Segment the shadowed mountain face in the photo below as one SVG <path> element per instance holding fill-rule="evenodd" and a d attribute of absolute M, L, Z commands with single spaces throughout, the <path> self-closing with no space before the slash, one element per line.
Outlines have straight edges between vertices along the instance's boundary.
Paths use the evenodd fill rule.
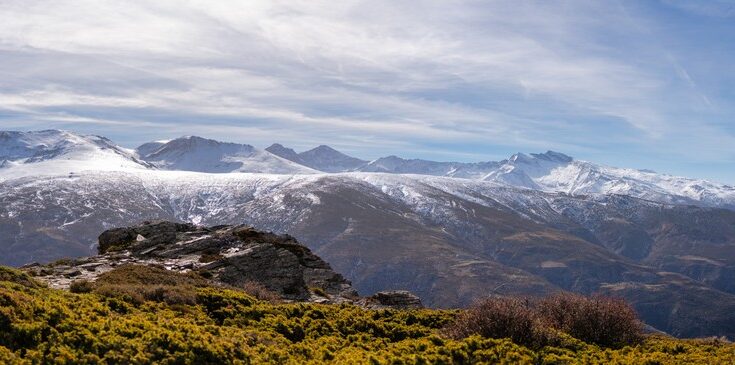
<path fill-rule="evenodd" d="M 210 175 L 144 171 L 137 173 L 84 173 L 69 177 L 21 179 L 0 183 L 0 235 L 3 239 L 0 255 L 4 264 L 20 265 L 32 261 L 47 261 L 64 256 L 90 255 L 100 231 L 148 219 L 172 219 L 207 224 L 246 223 L 261 229 L 292 234 L 349 279 L 362 296 L 379 290 L 408 289 L 419 295 L 426 305 L 438 307 L 464 306 L 476 298 L 490 294 L 538 294 L 565 289 L 584 293 L 601 292 L 624 296 L 633 303 L 650 325 L 678 336 L 722 335 L 735 336 L 735 289 L 732 285 L 735 265 L 735 211 L 661 204 L 625 196 L 571 196 L 516 189 L 481 181 L 359 173 L 351 174 L 290 176 L 235 174 Z"/>
<path fill-rule="evenodd" d="M 290 161 L 306 166 L 306 162 L 292 149 L 276 143 L 265 149 L 265 150 L 275 155 Z"/>
<path fill-rule="evenodd" d="M 320 171 L 329 172 L 341 172 L 354 171 L 368 162 L 366 161 L 346 155 L 326 145 L 322 145 L 313 149 L 298 154 L 298 156 L 303 163 L 307 166 Z"/>

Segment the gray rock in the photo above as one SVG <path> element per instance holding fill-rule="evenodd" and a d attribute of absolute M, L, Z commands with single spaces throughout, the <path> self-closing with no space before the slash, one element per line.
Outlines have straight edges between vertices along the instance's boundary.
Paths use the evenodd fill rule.
<path fill-rule="evenodd" d="M 98 276 L 123 264 L 156 265 L 178 272 L 198 271 L 216 283 L 240 288 L 250 282 L 255 282 L 278 294 L 285 300 L 330 302 L 334 303 L 353 302 L 359 298 L 357 293 L 343 276 L 333 271 L 330 265 L 317 256 L 291 236 L 258 231 L 246 225 L 205 227 L 164 221 L 147 221 L 137 226 L 110 229 L 99 236 L 99 255 L 70 261 L 63 264 L 29 265 L 22 268 L 53 287 L 67 289 L 74 279 L 94 281 Z M 326 294 L 326 298 L 311 295 L 316 288 Z"/>
<path fill-rule="evenodd" d="M 423 308 L 420 298 L 408 291 L 395 290 L 393 291 L 383 291 L 375 293 L 374 295 L 365 299 L 364 304 L 366 307 L 378 309 L 379 308 L 413 309 L 419 308 Z"/>

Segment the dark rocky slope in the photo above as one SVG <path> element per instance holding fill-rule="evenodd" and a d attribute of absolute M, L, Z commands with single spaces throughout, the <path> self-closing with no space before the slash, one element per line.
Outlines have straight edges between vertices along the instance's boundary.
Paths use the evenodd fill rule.
<path fill-rule="evenodd" d="M 236 288 L 243 287 L 252 282 L 260 284 L 285 300 L 321 302 L 353 302 L 372 307 L 400 307 L 405 308 L 422 306 L 418 298 L 407 292 L 381 292 L 370 298 L 360 298 L 347 279 L 334 271 L 328 264 L 290 236 L 258 231 L 246 225 L 202 227 L 191 224 L 163 221 L 145 222 L 136 226 L 110 229 L 99 235 L 99 255 L 75 260 L 63 260 L 47 265 L 33 264 L 24 266 L 24 270 L 52 287 L 66 289 L 73 281 L 84 280 L 93 281 L 101 275 L 123 265 L 153 265 L 177 272 L 195 272 L 216 283 Z"/>

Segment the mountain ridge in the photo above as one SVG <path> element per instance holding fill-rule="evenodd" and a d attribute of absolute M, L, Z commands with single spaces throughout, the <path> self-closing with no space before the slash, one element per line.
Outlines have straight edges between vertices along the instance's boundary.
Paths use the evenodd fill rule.
<path fill-rule="evenodd" d="M 735 211 L 664 204 L 621 195 L 583 197 L 520 189 L 490 182 L 410 175 L 355 173 L 304 175 L 212 174 L 171 171 L 142 171 L 134 172 L 84 172 L 71 179 L 65 176 L 38 178 L 0 183 L 0 236 L 8 237 L 0 255 L 4 259 L 47 261 L 66 256 L 87 256 L 99 230 L 151 218 L 209 224 L 246 224 L 277 233 L 291 233 L 348 278 L 362 295 L 384 290 L 408 289 L 421 297 L 428 306 L 449 307 L 468 305 L 480 293 L 536 295 L 561 289 L 584 293 L 603 292 L 626 297 L 652 326 L 678 336 L 733 335 L 728 326 L 735 325 L 735 296 L 735 240 Z M 716 308 L 703 309 L 697 302 L 717 303 Z M 42 256 L 18 256 L 24 252 Z"/>
<path fill-rule="evenodd" d="M 498 175 L 488 179 L 471 179 L 432 175 L 360 172 L 293 174 L 238 173 L 210 173 L 166 170 L 144 166 L 114 170 L 81 169 L 72 164 L 41 174 L 35 171 L 12 175 L 23 163 L 0 170 L 0 263 L 20 265 L 33 261 L 45 262 L 67 256 L 87 256 L 93 249 L 98 231 L 145 220 L 183 221 L 199 225 L 244 224 L 281 234 L 290 233 L 351 280 L 359 293 L 368 294 L 384 290 L 407 289 L 419 295 L 428 306 L 445 307 L 465 306 L 481 295 L 537 295 L 562 289 L 587 294 L 598 292 L 626 297 L 652 326 L 678 336 L 735 335 L 735 211 L 711 206 L 682 195 L 666 195 L 666 179 L 663 187 L 650 183 L 635 191 L 642 179 L 624 169 L 613 170 L 549 153 L 521 156 L 499 162 Z M 540 187 L 536 189 L 502 180 L 519 175 Z M 53 163 L 67 161 L 57 155 Z M 586 180 L 601 184 L 585 186 Z"/>

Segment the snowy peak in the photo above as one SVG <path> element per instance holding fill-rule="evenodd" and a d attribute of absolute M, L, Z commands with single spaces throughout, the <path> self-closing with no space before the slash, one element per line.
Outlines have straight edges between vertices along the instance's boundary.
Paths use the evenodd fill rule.
<path fill-rule="evenodd" d="M 284 146 L 278 143 L 275 143 L 265 149 L 265 150 L 275 155 L 290 161 L 298 163 L 304 165 L 305 163 L 297 153 L 292 149 Z"/>
<path fill-rule="evenodd" d="M 151 163 L 160 169 L 216 173 L 242 172 L 291 174 L 314 173 L 311 169 L 279 157 L 269 152 L 257 149 L 251 145 L 223 142 L 195 136 L 187 136 L 172 140 L 159 146 L 154 142 L 145 144 L 138 148 L 138 152 L 143 159 Z M 150 153 L 143 155 L 145 151 L 151 151 Z"/>
<path fill-rule="evenodd" d="M 372 161 L 365 165 L 360 168 L 360 171 L 369 172 L 380 172 L 399 173 L 405 170 L 405 167 L 411 163 L 411 160 L 404 159 L 394 155 L 391 155 L 386 157 L 382 157 Z"/>
<path fill-rule="evenodd" d="M 552 151 L 548 151 L 545 153 L 532 153 L 529 155 L 520 152 L 513 155 L 506 161 L 509 163 L 515 165 L 521 164 L 544 165 L 548 166 L 551 164 L 558 165 L 563 164 L 567 164 L 575 160 L 571 157 L 562 153 Z"/>
<path fill-rule="evenodd" d="M 528 155 L 520 153 L 514 155 L 506 161 L 502 161 L 500 167 L 486 175 L 482 180 L 502 183 L 516 187 L 552 192 L 561 192 L 574 195 L 587 194 L 613 194 L 626 195 L 649 200 L 674 204 L 691 204 L 735 209 L 735 189 L 726 185 L 700 180 L 655 173 L 649 170 L 640 170 L 611 167 L 585 161 L 575 160 L 571 157 L 557 152 L 549 151 L 542 154 L 534 154 Z"/>
<path fill-rule="evenodd" d="M 142 145 L 135 149 L 136 154 L 141 157 L 143 157 L 151 154 L 165 145 L 168 141 L 156 141 L 152 142 L 149 142 Z"/>
<path fill-rule="evenodd" d="M 537 159 L 553 162 L 564 163 L 568 163 L 573 161 L 572 157 L 565 154 L 549 150 L 545 153 L 541 154 L 532 154 L 530 155 Z"/>
<path fill-rule="evenodd" d="M 38 174 L 44 175 L 57 173 L 64 174 L 76 171 L 89 170 L 119 170 L 152 168 L 150 165 L 138 159 L 131 153 L 104 137 L 80 135 L 65 131 L 57 130 L 45 130 L 32 132 L 0 131 L 0 175 L 0 179 Z"/>
<path fill-rule="evenodd" d="M 305 165 L 317 170 L 328 172 L 342 172 L 353 171 L 357 169 L 368 162 L 363 160 L 346 155 L 326 145 L 321 145 L 308 151 L 303 152 L 297 155 L 304 161 Z"/>
<path fill-rule="evenodd" d="M 70 155 L 83 151 L 104 150 L 109 150 L 126 156 L 126 152 L 104 137 L 94 136 L 83 136 L 60 130 L 45 130 L 34 132 L 24 132 L 6 131 L 0 132 L 0 159 L 25 163 L 39 162 Z"/>
<path fill-rule="evenodd" d="M 703 180 L 659 174 L 652 171 L 611 167 L 575 159 L 562 153 L 551 151 L 530 154 L 518 153 L 505 160 L 473 163 L 441 162 L 418 159 L 406 159 L 392 155 L 368 162 L 342 153 L 325 145 L 300 153 L 277 143 L 263 151 L 248 144 L 228 143 L 194 136 L 184 137 L 169 141 L 159 141 L 143 144 L 132 153 L 103 137 L 81 135 L 61 130 L 46 130 L 33 132 L 0 132 L 0 181 L 29 176 L 68 175 L 83 171 L 127 171 L 131 169 L 158 169 L 216 173 L 246 172 L 280 174 L 304 174 L 352 172 L 378 172 L 382 173 L 427 175 L 487 181 L 520 188 L 577 195 L 600 194 L 618 194 L 673 204 L 691 204 L 735 209 L 735 187 Z"/>

